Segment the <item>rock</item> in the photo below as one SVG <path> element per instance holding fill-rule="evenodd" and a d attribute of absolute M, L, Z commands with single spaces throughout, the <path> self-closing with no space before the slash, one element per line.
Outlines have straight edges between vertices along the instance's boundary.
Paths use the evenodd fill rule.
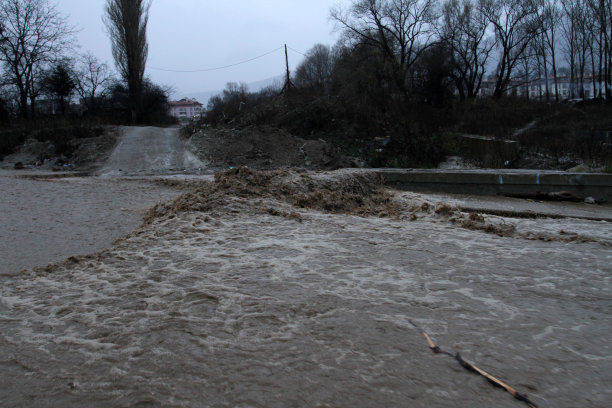
<path fill-rule="evenodd" d="M 577 173 L 581 173 L 590 172 L 591 170 L 588 165 L 581 164 L 567 170 L 567 172 Z"/>
<path fill-rule="evenodd" d="M 597 204 L 597 200 L 593 197 L 589 197 L 591 196 L 584 198 L 584 202 L 588 204 Z"/>
<path fill-rule="evenodd" d="M 14 169 L 20 170 L 25 168 L 24 164 L 21 162 L 16 162 L 14 166 Z"/>

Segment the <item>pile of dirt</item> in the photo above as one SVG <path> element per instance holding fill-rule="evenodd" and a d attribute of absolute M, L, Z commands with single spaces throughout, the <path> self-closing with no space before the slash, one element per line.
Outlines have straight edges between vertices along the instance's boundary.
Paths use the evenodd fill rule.
<path fill-rule="evenodd" d="M 117 144 L 118 140 L 118 132 L 116 128 L 110 128 L 103 135 L 88 138 L 78 139 L 74 153 L 70 159 L 70 163 L 76 170 L 83 171 L 91 171 L 100 167 L 109 158 Z"/>
<path fill-rule="evenodd" d="M 28 138 L 16 151 L 9 155 L 5 156 L 1 164 L 3 168 L 13 168 L 17 163 L 21 163 L 25 166 L 40 166 L 45 165 L 48 167 L 55 164 L 57 160 L 55 152 L 55 147 L 51 141 L 39 141 L 33 138 Z M 50 158 L 56 158 L 53 160 Z"/>
<path fill-rule="evenodd" d="M 479 231 L 504 237 L 510 237 L 515 236 L 516 230 L 516 225 L 505 222 L 502 218 L 498 217 L 494 219 L 484 217 L 483 215 L 476 212 L 466 212 L 456 206 L 452 206 L 444 202 L 429 203 L 425 202 L 420 203 L 416 202 L 410 206 L 408 219 L 414 221 L 420 218 L 429 218 L 435 220 L 451 223 L 465 229 Z"/>
<path fill-rule="evenodd" d="M 0 164 L 0 168 L 14 168 L 17 163 L 21 163 L 24 168 L 37 168 L 47 170 L 90 171 L 96 168 L 106 161 L 116 145 L 118 137 L 116 129 L 110 127 L 99 136 L 75 138 L 70 139 L 65 143 L 69 146 L 58 146 L 51 140 L 41 141 L 34 138 L 29 138 L 11 154 L 6 156 Z M 69 153 L 59 153 L 66 149 Z"/>
<path fill-rule="evenodd" d="M 218 128 L 210 128 L 197 132 L 189 137 L 189 142 L 195 149 L 200 159 L 214 169 L 225 169 L 229 167 L 246 166 L 250 168 L 264 170 L 285 167 L 296 167 L 314 170 L 328 170 L 351 167 L 360 167 L 356 161 L 341 154 L 339 150 L 323 140 L 306 140 L 295 136 L 284 130 L 272 127 L 260 127 L 250 126 L 242 129 Z"/>
<path fill-rule="evenodd" d="M 300 169 L 281 169 L 270 171 L 258 171 L 241 167 L 217 173 L 213 182 L 206 181 L 191 185 L 190 189 L 173 201 L 156 205 L 145 214 L 145 225 L 159 219 L 166 220 L 186 212 L 204 212 L 209 214 L 236 213 L 253 210 L 302 222 L 302 215 L 298 209 L 311 209 L 323 212 L 361 216 L 393 217 L 401 220 L 449 223 L 457 227 L 503 237 L 547 241 L 580 242 L 598 242 L 609 247 L 610 241 L 568 233 L 555 233 L 536 231 L 520 231 L 512 218 L 484 214 L 442 202 L 425 201 L 421 199 L 407 200 L 397 199 L 394 193 L 384 187 L 382 178 L 374 172 L 362 170 L 344 170 L 332 172 L 313 172 Z"/>
<path fill-rule="evenodd" d="M 296 207 L 312 209 L 328 212 L 350 214 L 364 216 L 374 215 L 379 216 L 391 216 L 400 214 L 400 207 L 389 191 L 384 188 L 382 178 L 373 172 L 351 171 L 328 173 L 312 173 L 304 170 L 290 169 L 282 169 L 270 171 L 256 171 L 243 167 L 239 167 L 215 174 L 215 182 L 203 182 L 191 191 L 185 193 L 172 202 L 159 204 L 149 210 L 145 217 L 145 222 L 149 223 L 158 218 L 170 218 L 181 212 L 201 211 L 208 212 L 218 209 L 225 209 L 239 201 L 267 198 L 271 198 L 288 203 Z"/>
<path fill-rule="evenodd" d="M 496 215 L 489 212 L 483 213 L 470 209 L 461 208 L 444 202 L 428 202 L 414 199 L 412 203 L 404 201 L 399 207 L 406 211 L 400 214 L 400 218 L 412 221 L 421 220 L 450 223 L 458 227 L 466 229 L 504 237 L 549 242 L 588 243 L 596 243 L 608 247 L 612 246 L 612 241 L 605 238 L 579 234 L 562 230 L 557 233 L 549 231 L 529 230 L 518 228 L 516 218 L 551 218 L 545 215 L 540 215 L 500 212 Z"/>

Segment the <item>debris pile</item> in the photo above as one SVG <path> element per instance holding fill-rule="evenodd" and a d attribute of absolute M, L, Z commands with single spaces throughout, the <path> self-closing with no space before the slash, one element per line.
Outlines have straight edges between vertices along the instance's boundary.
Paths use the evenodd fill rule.
<path fill-rule="evenodd" d="M 190 136 L 189 143 L 202 161 L 206 162 L 209 167 L 215 169 L 225 169 L 231 166 L 247 166 L 254 169 L 267 170 L 285 167 L 296 167 L 314 170 L 332 170 L 341 168 L 360 167 L 355 160 L 343 155 L 339 149 L 320 139 L 308 140 L 295 136 L 288 132 L 279 128 L 250 126 L 242 129 L 216 128 L 208 128 Z"/>
<path fill-rule="evenodd" d="M 190 191 L 185 193 L 172 202 L 159 204 L 149 210 L 145 217 L 145 222 L 149 223 L 156 218 L 164 218 L 173 216 L 181 212 L 198 211 L 212 211 L 234 205 L 242 201 L 270 198 L 288 203 L 296 207 L 312 209 L 334 213 L 340 213 L 364 216 L 397 216 L 401 212 L 400 204 L 393 199 L 393 194 L 384 188 L 382 179 L 373 172 L 347 171 L 328 173 L 313 173 L 302 170 L 290 169 L 282 169 L 270 171 L 256 171 L 243 167 L 239 167 L 215 174 L 215 182 L 203 182 Z"/>

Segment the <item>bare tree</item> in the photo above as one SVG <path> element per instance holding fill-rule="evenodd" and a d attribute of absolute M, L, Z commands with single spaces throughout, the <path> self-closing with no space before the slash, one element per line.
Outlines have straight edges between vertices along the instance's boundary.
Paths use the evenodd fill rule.
<path fill-rule="evenodd" d="M 586 0 L 590 13 L 590 18 L 591 26 L 594 30 L 593 37 L 593 41 L 591 52 L 591 63 L 593 74 L 593 85 L 597 90 L 597 96 L 604 97 L 610 102 L 612 99 L 612 0 Z M 594 77 L 597 72 L 597 79 Z"/>
<path fill-rule="evenodd" d="M 532 40 L 538 35 L 540 28 L 535 2 L 531 0 L 480 0 L 480 10 L 492 24 L 501 53 L 496 72 L 496 83 L 493 96 L 500 97 L 508 90 L 514 70 L 522 59 Z"/>
<path fill-rule="evenodd" d="M 404 82 L 405 76 L 411 67 L 428 47 L 433 43 L 435 15 L 435 0 L 352 0 L 351 7 L 347 11 L 337 8 L 331 9 L 331 17 L 344 32 L 346 36 L 360 43 L 369 45 L 379 49 L 383 56 L 394 63 L 398 67 L 401 74 L 398 83 L 400 89 L 405 90 Z"/>
<path fill-rule="evenodd" d="M 461 99 L 473 98 L 478 94 L 491 52 L 495 45 L 494 39 L 489 32 L 489 22 L 476 5 L 474 0 L 446 0 L 443 6 L 443 18 L 441 26 L 440 38 L 450 49 L 452 53 L 452 64 L 453 78 Z"/>
<path fill-rule="evenodd" d="M 537 7 L 542 29 L 540 34 L 541 50 L 543 59 L 546 90 L 546 101 L 550 98 L 548 62 L 550 56 L 550 61 L 552 70 L 555 99 L 558 103 L 559 97 L 557 62 L 557 54 L 558 40 L 557 36 L 559 29 L 561 18 L 561 12 L 557 0 L 538 0 Z"/>
<path fill-rule="evenodd" d="M 141 113 L 141 107 L 144 75 L 148 53 L 148 45 L 146 37 L 146 30 L 151 2 L 146 0 L 107 0 L 104 21 L 110 35 L 113 56 L 119 72 L 128 87 L 128 99 L 132 116 L 133 124 L 138 120 Z"/>
<path fill-rule="evenodd" d="M 588 10 L 582 0 L 561 0 L 561 3 L 564 15 L 563 24 L 563 30 L 566 55 L 570 66 L 570 97 L 573 98 L 577 96 L 584 97 L 584 86 L 585 68 L 587 61 L 587 53 L 591 47 L 593 39 L 593 26 L 588 14 Z"/>
<path fill-rule="evenodd" d="M 0 45 L 0 58 L 5 70 L 4 74 L 8 83 L 16 87 L 19 95 L 19 103 L 21 115 L 28 119 L 28 99 L 31 115 L 35 113 L 35 100 L 40 87 L 37 82 L 45 65 L 52 64 L 60 59 L 61 55 L 71 43 L 73 30 L 68 24 L 66 17 L 58 12 L 53 4 L 46 0 L 1 0 L 0 5 L 0 19 L 3 23 L 4 28 Z"/>
<path fill-rule="evenodd" d="M 330 47 L 322 44 L 315 44 L 306 54 L 306 59 L 297 67 L 295 78 L 296 85 L 301 86 L 308 86 L 321 89 L 326 87 L 331 79 L 333 68 L 334 59 Z"/>
<path fill-rule="evenodd" d="M 612 0 L 600 0 L 601 8 L 600 6 L 602 16 L 601 21 L 602 30 L 604 33 L 604 46 L 605 52 L 603 57 L 605 61 L 604 67 L 605 71 L 605 79 L 606 99 L 609 103 L 612 102 Z"/>
<path fill-rule="evenodd" d="M 75 86 L 74 73 L 69 66 L 69 61 L 62 61 L 53 66 L 50 70 L 43 75 L 42 86 L 43 91 L 48 95 L 54 98 L 59 102 L 61 114 L 63 117 L 66 112 L 66 103 L 70 101 L 70 99 L 74 92 Z"/>
<path fill-rule="evenodd" d="M 612 0 L 599 0 L 598 13 L 600 17 L 601 41 L 604 52 L 602 54 L 604 76 L 605 90 L 605 98 L 608 103 L 612 102 Z"/>
<path fill-rule="evenodd" d="M 92 53 L 86 53 L 80 57 L 80 59 L 77 70 L 76 81 L 76 90 L 88 110 L 95 112 L 98 106 L 97 101 L 101 91 L 112 79 L 106 64 L 100 63 Z"/>

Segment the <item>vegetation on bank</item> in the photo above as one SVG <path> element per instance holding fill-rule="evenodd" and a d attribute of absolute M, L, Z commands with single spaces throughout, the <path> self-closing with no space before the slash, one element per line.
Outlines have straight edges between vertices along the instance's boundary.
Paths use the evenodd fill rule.
<path fill-rule="evenodd" d="M 467 166 L 569 169 L 579 163 L 594 168 L 611 168 L 612 107 L 612 23 L 609 19 L 609 1 L 487 0 L 346 0 L 346 7 L 332 8 L 330 16 L 343 35 L 336 46 L 315 45 L 282 88 L 249 93 L 245 85 L 230 83 L 223 93 L 211 99 L 204 117 L 185 128 L 188 134 L 208 126 L 277 128 L 304 139 L 323 139 L 372 167 L 436 167 L 449 156 L 461 156 Z M 146 30 L 150 0 L 106 0 L 105 17 L 120 78 L 113 78 L 105 64 L 100 64 L 93 55 L 71 56 L 74 30 L 49 0 L 12 0 L 0 3 L 0 58 L 5 79 L 0 86 L 0 157 L 11 152 L 28 137 L 53 142 L 59 155 L 70 156 L 75 140 L 97 131 L 100 124 L 143 124 L 164 125 L 174 122 L 167 114 L 168 91 L 144 77 L 148 46 Z M 567 98 L 584 98 L 582 103 L 562 103 L 556 81 L 565 67 L 571 82 Z M 539 87 L 539 103 L 516 95 L 519 88 L 529 86 L 535 80 Z M 16 26 L 47 41 L 48 47 L 41 49 L 38 42 L 26 42 Z M 69 103 L 77 94 L 80 101 L 78 113 Z M 587 89 L 590 84 L 596 99 L 588 100 Z M 539 82 L 546 78 L 545 93 Z M 565 57 L 570 67 L 560 66 Z M 493 84 L 486 93 L 484 83 Z M 129 37 L 118 35 L 127 29 Z"/>
<path fill-rule="evenodd" d="M 0 161 L 5 156 L 14 152 L 15 148 L 21 145 L 30 139 L 40 142 L 48 142 L 52 144 L 54 149 L 54 154 L 59 157 L 63 156 L 68 159 L 72 156 L 76 148 L 78 140 L 100 136 L 106 131 L 106 127 L 93 121 L 79 120 L 68 120 L 70 119 L 59 120 L 55 118 L 46 120 L 42 119 L 35 122 L 26 122 L 8 127 L 0 128 Z"/>
<path fill-rule="evenodd" d="M 151 82 L 144 74 L 148 48 L 146 30 L 150 0 L 106 0 L 104 19 L 109 33 L 118 75 L 114 75 L 106 64 L 100 63 L 92 53 L 76 54 L 75 28 L 69 24 L 68 17 L 59 11 L 53 0 L 3 0 L 0 4 L 0 72 L 2 76 L 0 83 L 0 159 L 14 150 L 28 139 L 52 143 L 57 156 L 70 157 L 80 140 L 101 134 L 102 124 L 137 124 L 164 125 L 176 123 L 168 114 L 168 98 L 169 90 Z"/>
<path fill-rule="evenodd" d="M 344 153 L 358 158 L 371 167 L 436 167 L 448 156 L 463 156 L 468 165 L 509 168 L 569 169 L 579 164 L 585 164 L 593 168 L 607 168 L 612 162 L 612 107 L 600 101 L 577 104 L 536 102 L 514 97 L 479 99 L 460 101 L 450 93 L 437 103 L 405 100 L 400 103 L 380 96 L 384 91 L 377 87 L 352 91 L 360 83 L 367 83 L 367 79 L 351 77 L 346 72 L 338 76 L 325 89 L 298 85 L 283 93 L 278 89 L 269 89 L 250 94 L 244 85 L 229 84 L 223 93 L 211 99 L 206 113 L 201 119 L 186 126 L 185 133 L 190 134 L 209 127 L 245 128 L 254 126 L 279 128 L 305 139 L 322 139 L 342 149 Z M 486 163 L 477 148 L 468 153 L 454 141 L 459 135 L 477 135 L 496 141 L 514 141 L 518 147 L 517 154 L 509 158 L 502 157 L 502 152 L 492 151 L 494 157 Z"/>
<path fill-rule="evenodd" d="M 562 168 L 584 162 L 597 167 L 610 161 L 609 132 L 612 128 L 610 106 L 597 101 L 612 102 L 612 55 L 610 1 L 488 0 L 348 0 L 331 10 L 330 17 L 343 36 L 333 48 L 318 44 L 307 52 L 293 79 L 285 81 L 283 92 L 272 89 L 250 95 L 244 86 L 232 84 L 220 95 L 211 99 L 206 116 L 194 127 L 227 125 L 232 126 L 273 125 L 305 138 L 324 138 L 374 166 L 435 167 L 447 156 L 468 153 L 474 164 L 494 167 L 527 166 Z M 562 105 L 562 100 L 593 99 L 593 105 Z M 561 89 L 560 78 L 565 78 L 568 89 Z M 527 100 L 531 95 L 542 103 Z"/>
<path fill-rule="evenodd" d="M 127 87 L 121 81 L 112 81 L 105 87 L 104 92 L 92 99 L 84 106 L 78 106 L 79 110 L 73 105 L 66 108 L 63 113 L 61 111 L 53 114 L 45 112 L 38 112 L 34 118 L 24 119 L 12 112 L 0 103 L 0 161 L 5 156 L 10 154 L 28 139 L 35 139 L 42 142 L 49 142 L 53 143 L 56 155 L 70 158 L 79 140 L 91 137 L 100 136 L 107 126 L 132 124 L 132 111 L 130 107 Z M 176 125 L 177 120 L 168 114 L 168 90 L 145 79 L 141 99 L 143 110 L 139 117 L 137 124 L 160 126 Z"/>

